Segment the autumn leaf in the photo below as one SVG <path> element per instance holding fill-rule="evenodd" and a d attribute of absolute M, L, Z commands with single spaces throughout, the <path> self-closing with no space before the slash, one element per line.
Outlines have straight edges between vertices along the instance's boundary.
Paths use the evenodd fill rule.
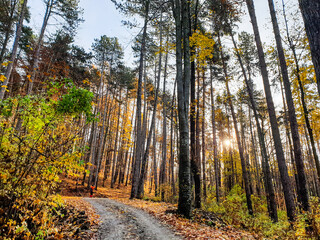
<path fill-rule="evenodd" d="M 1 74 L 0 77 L 0 82 L 4 82 L 6 79 L 6 77 L 5 76 Z"/>
<path fill-rule="evenodd" d="M 12 62 L 13 61 L 6 61 L 8 62 L 3 62 L 1 65 L 5 67 L 9 65 L 8 64 Z"/>
<path fill-rule="evenodd" d="M 31 77 L 31 75 L 27 75 L 27 78 L 29 82 L 32 82 Z"/>

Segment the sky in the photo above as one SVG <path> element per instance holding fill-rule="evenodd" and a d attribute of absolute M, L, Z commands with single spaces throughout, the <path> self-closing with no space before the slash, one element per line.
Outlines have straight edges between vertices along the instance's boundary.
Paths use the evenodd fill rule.
<path fill-rule="evenodd" d="M 141 27 L 134 29 L 129 29 L 122 24 L 122 20 L 129 20 L 117 10 L 111 0 L 80 0 L 80 5 L 83 10 L 83 19 L 86 20 L 82 23 L 77 31 L 77 36 L 75 39 L 75 44 L 84 47 L 87 51 L 91 51 L 91 46 L 95 38 L 100 38 L 100 36 L 105 35 L 109 37 L 117 37 L 124 50 L 124 61 L 127 66 L 134 66 L 133 61 L 135 60 L 132 53 L 131 44 L 135 37 L 141 29 Z M 271 27 L 268 3 L 268 0 L 254 0 L 259 27 L 262 41 L 270 44 L 274 36 Z M 30 0 L 29 5 L 32 16 L 30 24 L 32 28 L 39 32 L 41 27 L 45 6 L 42 0 Z M 239 31 L 246 31 L 252 33 L 252 26 L 249 20 L 248 13 L 239 25 Z M 52 17 L 49 27 L 49 33 L 60 27 Z M 262 90 L 262 86 L 263 86 L 261 77 L 257 77 L 255 81 L 258 89 Z M 285 0 L 285 2 L 289 7 L 298 0 Z M 281 0 L 275 0 L 278 4 L 278 10 L 281 6 Z M 276 104 L 281 101 L 281 98 L 276 96 Z M 279 20 L 282 20 L 282 16 L 278 15 Z M 227 45 L 231 46 L 231 43 L 224 42 Z M 247 10 L 245 6 L 243 10 Z M 233 89 L 237 89 L 235 85 Z"/>
<path fill-rule="evenodd" d="M 77 36 L 75 40 L 75 44 L 79 45 L 89 50 L 94 39 L 106 34 L 109 37 L 118 37 L 120 43 L 125 50 L 125 62 L 130 65 L 131 65 L 134 59 L 131 50 L 131 45 L 132 41 L 139 31 L 141 29 L 129 29 L 123 25 L 121 21 L 126 19 L 126 16 L 121 15 L 110 0 L 80 0 L 80 5 L 84 12 L 83 17 L 85 20 L 79 27 Z M 269 41 L 270 32 L 265 28 L 269 15 L 267 1 L 265 0 L 256 0 L 255 2 L 258 20 L 263 41 Z M 45 6 L 42 0 L 30 0 L 29 5 L 32 15 L 31 26 L 38 31 L 40 31 L 43 15 L 44 14 Z M 248 18 L 240 25 L 240 29 L 252 32 L 252 28 Z M 54 19 L 52 19 L 50 27 L 52 32 L 57 27 L 54 23 Z"/>
<path fill-rule="evenodd" d="M 125 51 L 125 62 L 131 65 L 134 59 L 132 55 L 130 44 L 137 33 L 137 30 L 131 30 L 122 25 L 121 21 L 125 19 L 123 15 L 121 15 L 110 0 L 80 0 L 80 5 L 84 12 L 83 16 L 84 22 L 80 24 L 75 41 L 75 44 L 82 46 L 87 50 L 90 50 L 92 44 L 95 38 L 100 38 L 100 36 L 105 35 L 109 37 L 118 37 L 120 43 Z M 42 0 L 31 0 L 29 2 L 30 10 L 32 15 L 31 26 L 39 32 L 41 27 L 45 6 Z M 51 31 L 58 26 L 50 25 Z"/>

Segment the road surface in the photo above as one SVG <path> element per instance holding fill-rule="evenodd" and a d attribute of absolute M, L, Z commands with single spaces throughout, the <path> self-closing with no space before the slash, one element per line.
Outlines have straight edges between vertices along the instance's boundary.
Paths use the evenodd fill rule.
<path fill-rule="evenodd" d="M 101 240 L 142 239 L 165 240 L 182 239 L 177 236 L 170 230 L 162 224 L 152 216 L 142 210 L 132 207 L 110 199 L 104 198 L 85 198 L 85 200 L 92 204 L 96 211 L 100 216 L 100 223 L 98 231 L 98 239 Z"/>

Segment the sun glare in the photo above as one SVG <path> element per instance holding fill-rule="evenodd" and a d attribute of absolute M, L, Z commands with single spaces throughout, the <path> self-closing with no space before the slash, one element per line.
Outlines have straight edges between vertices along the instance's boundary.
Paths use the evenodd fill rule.
<path fill-rule="evenodd" d="M 228 139 L 224 141 L 224 144 L 229 147 L 231 145 L 231 141 Z"/>

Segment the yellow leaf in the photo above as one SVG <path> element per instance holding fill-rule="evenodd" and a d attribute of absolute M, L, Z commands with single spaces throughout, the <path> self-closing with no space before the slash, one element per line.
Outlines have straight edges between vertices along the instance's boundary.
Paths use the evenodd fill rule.
<path fill-rule="evenodd" d="M 0 81 L 3 82 L 7 79 L 6 78 L 4 75 L 0 75 Z"/>
<path fill-rule="evenodd" d="M 27 78 L 29 82 L 32 82 L 31 77 L 31 75 L 27 75 Z"/>

